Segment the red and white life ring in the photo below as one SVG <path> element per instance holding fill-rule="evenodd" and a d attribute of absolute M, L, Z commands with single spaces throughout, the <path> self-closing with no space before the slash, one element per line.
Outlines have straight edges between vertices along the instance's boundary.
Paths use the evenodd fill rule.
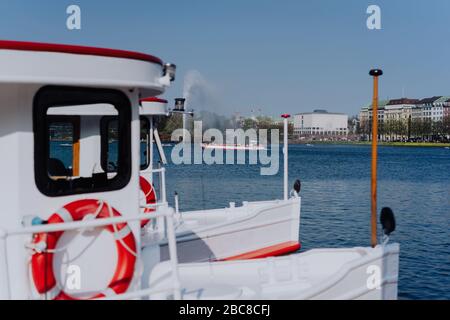
<path fill-rule="evenodd" d="M 144 193 L 145 201 L 146 204 L 155 204 L 156 202 L 156 194 L 154 189 L 151 183 L 145 178 L 141 176 L 140 177 L 140 188 L 143 193 Z M 149 213 L 155 211 L 155 209 L 153 208 L 145 208 L 143 213 Z M 143 227 L 151 220 L 142 220 L 141 223 L 141 227 Z"/>
<path fill-rule="evenodd" d="M 110 225 L 103 227 L 114 235 L 116 242 L 118 255 L 118 259 L 116 269 L 107 289 L 88 298 L 89 299 L 101 298 L 111 294 L 120 294 L 125 292 L 128 288 L 132 280 L 134 272 L 136 260 L 136 243 L 135 238 L 130 228 L 127 223 L 119 223 L 114 226 Z M 77 299 L 62 291 L 57 283 L 53 267 L 53 260 L 54 252 L 57 247 L 58 242 L 64 231 L 59 232 L 41 233 L 33 235 L 33 244 L 38 244 L 45 241 L 46 249 L 42 252 L 35 252 L 32 257 L 31 262 L 31 273 L 37 291 L 41 294 L 46 294 L 51 298 L 58 300 L 64 300 Z M 122 216 L 119 212 L 104 202 L 92 199 L 86 199 L 73 202 L 66 205 L 55 213 L 47 220 L 47 224 L 52 224 L 75 221 L 80 221 L 88 215 L 96 214 L 97 219 Z"/>

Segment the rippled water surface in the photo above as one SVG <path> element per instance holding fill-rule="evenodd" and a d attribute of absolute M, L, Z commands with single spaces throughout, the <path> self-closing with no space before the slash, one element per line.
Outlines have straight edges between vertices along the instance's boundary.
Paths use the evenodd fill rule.
<path fill-rule="evenodd" d="M 379 207 L 388 206 L 394 210 L 397 221 L 397 229 L 390 239 L 401 244 L 399 296 L 404 299 L 450 299 L 450 150 L 442 148 L 407 148 L 379 147 Z M 316 145 L 312 147 L 291 145 L 289 169 L 291 183 L 298 177 L 302 182 L 302 201 L 300 235 L 303 250 L 320 247 L 365 246 L 370 243 L 370 146 L 348 146 Z M 169 198 L 176 190 L 180 196 L 180 206 L 182 210 L 224 207 L 231 201 L 238 202 L 282 198 L 282 168 L 277 176 L 260 176 L 260 167 L 255 165 L 169 165 L 167 176 Z M 170 154 L 170 147 L 165 151 Z"/>

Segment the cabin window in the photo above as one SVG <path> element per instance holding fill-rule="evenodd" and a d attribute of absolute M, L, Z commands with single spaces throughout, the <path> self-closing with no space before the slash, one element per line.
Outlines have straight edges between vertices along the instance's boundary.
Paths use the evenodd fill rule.
<path fill-rule="evenodd" d="M 104 116 L 101 121 L 101 141 L 102 147 L 101 162 L 103 170 L 107 172 L 116 172 L 117 168 L 117 117 L 111 116 Z M 148 168 L 150 164 L 150 121 L 145 117 L 140 117 L 140 169 L 144 170 Z"/>
<path fill-rule="evenodd" d="M 118 132 L 118 122 L 117 117 L 113 116 L 104 116 L 101 120 L 101 164 L 102 168 L 105 172 L 114 173 L 117 171 L 118 163 L 118 143 L 119 139 Z"/>
<path fill-rule="evenodd" d="M 41 89 L 35 96 L 33 113 L 35 158 L 35 179 L 38 189 L 47 196 L 59 196 L 117 190 L 127 186 L 131 176 L 131 106 L 127 97 L 121 91 L 97 89 L 48 86 Z M 109 133 L 111 143 L 108 152 L 109 162 L 114 163 L 114 170 L 105 170 L 102 164 L 102 153 L 101 132 L 103 124 L 100 120 L 105 113 L 115 119 L 115 124 L 105 128 Z"/>
<path fill-rule="evenodd" d="M 50 177 L 59 177 L 64 178 L 79 175 L 79 125 L 80 121 L 79 117 L 49 116 L 48 119 L 49 149 L 48 166 L 48 172 Z"/>
<path fill-rule="evenodd" d="M 150 156 L 152 156 L 150 153 L 150 142 L 151 144 L 150 135 L 150 123 L 149 119 L 145 117 L 141 117 L 140 120 L 140 166 L 141 170 L 144 170 L 148 168 L 150 164 Z"/>

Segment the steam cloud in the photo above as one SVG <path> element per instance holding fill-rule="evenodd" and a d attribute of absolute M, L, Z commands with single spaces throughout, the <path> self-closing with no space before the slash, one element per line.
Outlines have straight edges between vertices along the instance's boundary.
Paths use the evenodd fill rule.
<path fill-rule="evenodd" d="M 222 105 L 219 93 L 216 87 L 206 80 L 198 70 L 191 70 L 186 73 L 184 80 L 183 96 L 186 100 L 186 109 L 194 109 L 195 114 L 194 119 L 203 121 L 203 129 L 213 128 L 222 129 L 229 126 L 229 120 L 224 116 L 220 115 L 225 110 Z"/>

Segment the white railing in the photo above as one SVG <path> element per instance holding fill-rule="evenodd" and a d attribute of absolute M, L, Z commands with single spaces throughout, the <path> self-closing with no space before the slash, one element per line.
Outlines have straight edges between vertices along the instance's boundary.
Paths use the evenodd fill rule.
<path fill-rule="evenodd" d="M 139 214 L 139 215 L 127 217 L 119 217 L 105 218 L 87 221 L 82 221 L 52 224 L 32 226 L 9 230 L 0 228 L 0 300 L 6 300 L 11 298 L 9 273 L 8 268 L 7 242 L 10 237 L 43 233 L 101 227 L 134 221 L 149 220 L 149 214 Z M 178 270 L 178 262 L 174 224 L 174 210 L 171 208 L 166 208 L 165 212 L 155 212 L 151 214 L 151 218 L 166 220 L 167 232 L 167 236 L 169 244 L 169 252 L 170 262 L 172 269 L 173 287 L 155 290 L 151 288 L 117 295 L 107 299 L 132 299 L 146 296 L 156 293 L 173 291 L 174 299 L 177 300 L 181 299 L 181 289 Z"/>
<path fill-rule="evenodd" d="M 160 167 L 162 168 L 152 169 L 147 170 L 141 172 L 141 175 L 153 183 L 153 174 L 159 173 L 159 189 L 160 194 L 158 198 L 158 203 L 162 203 L 165 204 L 167 203 L 166 184 L 166 171 L 165 167 Z"/>
<path fill-rule="evenodd" d="M 166 186 L 166 171 L 165 167 L 160 167 L 162 168 L 154 169 L 153 168 L 152 173 L 159 173 L 160 180 L 160 184 L 159 186 L 160 188 L 160 192 L 161 202 L 166 203 L 167 203 Z"/>

